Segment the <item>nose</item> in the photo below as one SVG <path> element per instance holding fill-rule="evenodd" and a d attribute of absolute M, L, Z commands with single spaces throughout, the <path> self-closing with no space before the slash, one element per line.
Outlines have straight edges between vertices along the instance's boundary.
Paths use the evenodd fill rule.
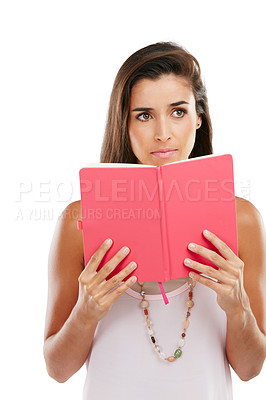
<path fill-rule="evenodd" d="M 155 139 L 159 141 L 165 142 L 166 141 L 172 136 L 170 131 L 169 127 L 164 119 L 157 121 L 157 123 L 155 127 Z"/>

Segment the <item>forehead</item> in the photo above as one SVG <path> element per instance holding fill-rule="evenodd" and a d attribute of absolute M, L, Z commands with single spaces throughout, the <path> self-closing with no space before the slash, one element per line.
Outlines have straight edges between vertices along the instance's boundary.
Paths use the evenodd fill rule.
<path fill-rule="evenodd" d="M 163 75 L 156 79 L 150 79 L 146 78 L 142 79 L 136 83 L 133 87 L 131 91 L 131 95 L 130 102 L 131 106 L 137 105 L 141 105 L 143 106 L 148 104 L 151 105 L 158 102 L 170 104 L 179 100 L 184 100 L 190 103 L 190 104 L 194 103 L 194 96 L 191 88 L 187 80 L 183 77 L 174 75 L 173 73 L 168 75 Z"/>

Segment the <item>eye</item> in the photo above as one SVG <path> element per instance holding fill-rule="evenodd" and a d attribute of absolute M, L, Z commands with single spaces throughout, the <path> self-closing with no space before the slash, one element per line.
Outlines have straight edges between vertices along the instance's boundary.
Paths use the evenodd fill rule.
<path fill-rule="evenodd" d="M 140 114 L 136 117 L 136 118 L 140 120 L 141 121 L 147 121 L 151 118 L 148 117 L 150 117 L 149 113 L 145 113 L 147 112 Z"/>
<path fill-rule="evenodd" d="M 186 114 L 186 110 L 182 109 L 176 109 L 172 112 L 175 113 L 177 114 L 175 115 L 179 118 L 181 118 Z"/>

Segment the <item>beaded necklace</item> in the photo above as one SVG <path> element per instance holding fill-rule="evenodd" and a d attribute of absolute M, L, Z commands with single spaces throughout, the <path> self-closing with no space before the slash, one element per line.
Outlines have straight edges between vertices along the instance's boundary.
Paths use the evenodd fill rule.
<path fill-rule="evenodd" d="M 137 282 L 141 287 L 141 292 L 142 300 L 139 306 L 144 310 L 145 320 L 149 336 L 150 336 L 152 344 L 158 356 L 162 359 L 166 361 L 172 362 L 179 358 L 182 354 L 182 350 L 181 350 L 185 343 L 186 331 L 189 325 L 189 316 L 191 315 L 190 311 L 194 304 L 192 300 L 193 294 L 193 289 L 195 286 L 196 282 L 189 278 L 188 284 L 190 289 L 186 303 L 187 308 L 186 317 L 183 323 L 183 333 L 181 334 L 181 338 L 178 343 L 178 348 L 175 350 L 174 355 L 168 357 L 161 351 L 160 346 L 156 344 L 156 339 L 155 339 L 153 330 L 151 328 L 152 323 L 149 317 L 148 311 L 149 303 L 145 298 L 145 293 L 143 289 L 144 282 Z"/>

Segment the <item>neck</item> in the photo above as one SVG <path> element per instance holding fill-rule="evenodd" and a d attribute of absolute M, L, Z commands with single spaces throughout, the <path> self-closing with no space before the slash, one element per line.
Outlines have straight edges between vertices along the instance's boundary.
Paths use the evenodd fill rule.
<path fill-rule="evenodd" d="M 166 282 L 162 282 L 162 283 L 165 293 L 167 293 L 176 289 L 188 282 L 189 277 L 182 277 L 184 278 L 173 279 L 175 280 L 170 280 Z M 143 289 L 144 287 L 145 292 L 147 295 L 151 294 L 152 295 L 161 294 L 161 291 L 159 286 L 157 282 L 144 282 Z M 140 286 L 137 281 L 135 284 L 131 286 L 131 289 L 139 293 L 141 292 L 141 290 Z"/>

